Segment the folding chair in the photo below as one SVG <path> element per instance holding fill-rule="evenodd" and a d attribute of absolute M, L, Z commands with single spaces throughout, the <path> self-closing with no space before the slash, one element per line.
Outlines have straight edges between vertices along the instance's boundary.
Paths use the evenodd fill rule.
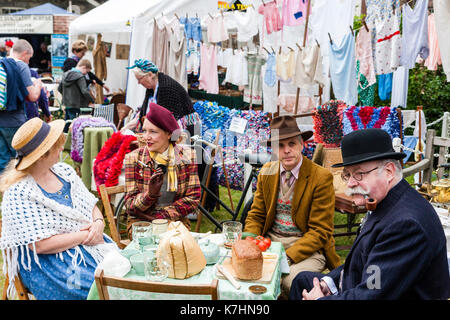
<path fill-rule="evenodd" d="M 105 213 L 112 239 L 115 241 L 119 248 L 124 248 L 131 242 L 127 239 L 121 240 L 120 232 L 117 228 L 116 219 L 114 212 L 112 208 L 109 196 L 112 195 L 123 193 L 125 192 L 125 186 L 123 185 L 110 187 L 106 187 L 105 184 L 99 185 L 100 194 Z"/>
<path fill-rule="evenodd" d="M 14 280 L 14 284 L 17 294 L 19 300 L 30 300 L 29 295 L 31 295 L 31 292 L 26 288 L 22 282 L 19 274 L 18 273 Z M 7 295 L 7 291 L 9 283 L 9 279 L 8 275 L 6 275 L 2 294 L 2 299 L 0 300 L 9 300 Z M 0 235 L 2 226 L 1 219 L 0 221 Z M 8 262 L 4 261 L 2 262 L 5 264 Z"/>
<path fill-rule="evenodd" d="M 128 279 L 111 276 L 105 276 L 103 269 L 97 268 L 95 275 L 95 280 L 100 300 L 108 300 L 110 299 L 107 287 L 113 287 L 132 290 L 160 293 L 180 294 L 201 295 L 210 295 L 212 300 L 218 300 L 218 280 L 214 278 L 210 284 L 179 284 L 160 282 L 155 282 L 138 280 Z"/>

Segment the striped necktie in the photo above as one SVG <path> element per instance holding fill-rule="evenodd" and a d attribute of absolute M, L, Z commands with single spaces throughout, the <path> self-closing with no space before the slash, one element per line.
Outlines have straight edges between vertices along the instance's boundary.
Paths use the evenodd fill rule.
<path fill-rule="evenodd" d="M 291 186 L 291 182 L 292 172 L 290 171 L 285 171 L 284 174 L 284 182 L 282 182 L 282 190 L 283 194 L 286 194 L 290 188 Z"/>

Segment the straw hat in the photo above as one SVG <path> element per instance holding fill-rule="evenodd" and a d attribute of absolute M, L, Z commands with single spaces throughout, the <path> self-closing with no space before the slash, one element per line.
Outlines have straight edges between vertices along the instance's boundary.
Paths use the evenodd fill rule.
<path fill-rule="evenodd" d="M 36 117 L 29 120 L 22 125 L 15 134 L 12 141 L 12 146 L 17 152 L 18 163 L 16 165 L 16 170 L 23 170 L 29 167 L 47 152 L 56 142 L 62 133 L 65 125 L 65 120 L 57 120 L 53 121 L 49 124 Z"/>

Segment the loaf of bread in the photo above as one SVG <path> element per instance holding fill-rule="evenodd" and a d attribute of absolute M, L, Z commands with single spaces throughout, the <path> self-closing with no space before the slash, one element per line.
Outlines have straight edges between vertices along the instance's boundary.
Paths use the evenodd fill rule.
<path fill-rule="evenodd" d="M 261 251 L 256 244 L 250 241 L 244 240 L 238 240 L 233 244 L 232 249 L 232 255 L 231 262 L 237 278 L 244 280 L 256 280 L 262 278 L 263 261 L 263 257 Z"/>

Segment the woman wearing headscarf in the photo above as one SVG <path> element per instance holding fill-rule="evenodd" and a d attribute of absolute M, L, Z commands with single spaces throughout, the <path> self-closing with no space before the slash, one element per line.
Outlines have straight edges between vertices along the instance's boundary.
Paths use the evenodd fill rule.
<path fill-rule="evenodd" d="M 2 217 L 2 231 L 0 241 L 0 249 L 3 255 L 4 267 L 3 271 L 9 277 L 8 294 L 12 298 L 15 292 L 14 279 L 18 274 L 27 289 L 39 300 L 67 300 L 86 299 L 94 279 L 95 269 L 107 253 L 118 248 L 107 235 L 103 234 L 104 224 L 103 215 L 96 205 L 98 200 L 85 186 L 73 168 L 67 164 L 58 161 L 65 142 L 63 131 L 65 120 L 56 120 L 48 124 L 37 118 L 32 118 L 23 124 L 13 137 L 12 146 L 17 152 L 17 159 L 12 159 L 0 178 L 0 191 L 3 195 L 1 207 Z"/>
<path fill-rule="evenodd" d="M 181 220 L 190 230 L 190 224 L 187 214 L 196 213 L 199 204 L 201 191 L 197 168 L 195 152 L 189 148 L 176 144 L 180 131 L 179 125 L 170 111 L 159 105 L 152 102 L 149 105 L 149 111 L 146 115 L 143 122 L 143 138 L 145 142 L 145 146 L 127 154 L 125 158 L 125 175 L 126 187 L 125 206 L 128 216 L 128 231 L 131 237 L 131 224 L 138 221 L 151 221 L 155 219 L 166 219 L 174 221 Z"/>
<path fill-rule="evenodd" d="M 142 131 L 143 120 L 149 109 L 149 103 L 155 103 L 169 110 L 177 121 L 182 118 L 190 115 L 194 113 L 193 103 L 187 92 L 183 86 L 171 77 L 163 73 L 158 71 L 158 67 L 148 60 L 142 59 L 138 59 L 133 66 L 127 69 L 134 69 L 134 74 L 138 83 L 146 88 L 145 98 L 139 110 L 133 120 L 128 123 L 124 128 L 124 130 L 128 129 L 137 132 Z M 187 128 L 193 135 L 193 128 Z"/>

